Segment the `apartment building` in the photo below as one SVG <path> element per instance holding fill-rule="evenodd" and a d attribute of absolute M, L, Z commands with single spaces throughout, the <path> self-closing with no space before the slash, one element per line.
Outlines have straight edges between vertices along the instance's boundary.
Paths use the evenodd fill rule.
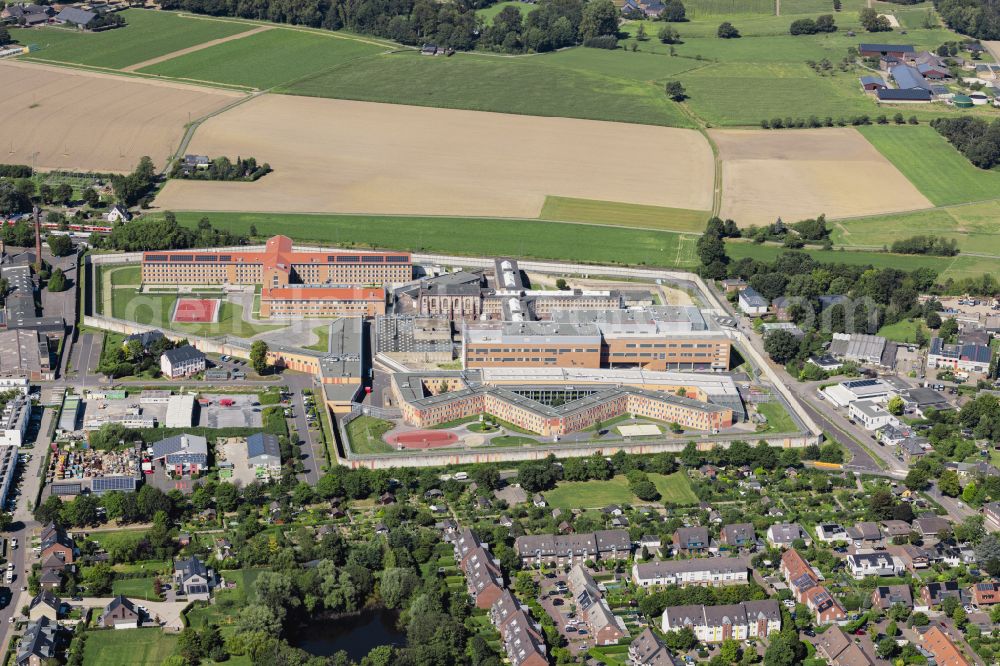
<path fill-rule="evenodd" d="M 478 546 L 463 560 L 462 569 L 465 575 L 467 590 L 477 608 L 488 609 L 498 600 L 504 589 L 503 576 L 499 564 L 483 546 Z"/>
<path fill-rule="evenodd" d="M 691 628 L 699 641 L 707 643 L 717 643 L 728 639 L 745 640 L 752 638 L 763 638 L 781 630 L 781 612 L 777 600 L 763 600 L 761 601 L 749 601 L 731 605 L 711 606 L 694 605 L 669 607 L 665 609 L 662 618 L 662 628 L 664 632 L 675 631 L 687 627 Z"/>
<path fill-rule="evenodd" d="M 734 557 L 719 557 L 715 558 L 697 558 L 682 560 L 671 560 L 635 563 L 632 568 L 632 582 L 638 586 L 645 587 L 672 585 L 686 586 L 690 585 L 711 586 L 746 584 L 749 579 L 749 568 L 746 560 Z"/>
<path fill-rule="evenodd" d="M 360 252 L 306 252 L 293 250 L 292 239 L 285 236 L 274 236 L 268 240 L 262 251 L 218 251 L 196 250 L 144 252 L 142 262 L 142 280 L 144 284 L 201 284 L 262 285 L 266 288 L 284 287 L 291 284 L 322 285 L 380 285 L 406 282 L 412 278 L 412 266 L 410 253 Z"/>
<path fill-rule="evenodd" d="M 842 621 L 847 617 L 846 612 L 836 599 L 820 583 L 819 577 L 804 558 L 795 549 L 789 549 L 783 553 L 780 566 L 780 570 L 796 601 L 805 604 L 814 615 L 817 624 L 823 624 Z"/>
<path fill-rule="evenodd" d="M 519 556 L 523 565 L 571 565 L 589 560 L 627 558 L 632 551 L 632 544 L 627 530 L 603 530 L 592 533 L 563 535 L 526 535 L 518 537 L 515 541 L 515 549 Z"/>
<path fill-rule="evenodd" d="M 601 645 L 612 645 L 630 635 L 623 620 L 613 614 L 596 581 L 583 565 L 577 563 L 567 575 L 567 585 L 573 597 L 577 611 L 587 624 L 588 629 L 596 644 Z"/>

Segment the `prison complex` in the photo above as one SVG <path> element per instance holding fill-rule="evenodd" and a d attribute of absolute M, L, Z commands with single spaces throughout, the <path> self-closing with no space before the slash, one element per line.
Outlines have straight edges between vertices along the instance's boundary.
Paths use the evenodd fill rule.
<path fill-rule="evenodd" d="M 214 251 L 196 250 L 143 253 L 142 280 L 144 284 L 229 285 L 262 285 L 261 317 L 298 317 L 372 316 L 385 313 L 384 284 L 408 282 L 412 277 L 411 254 L 395 252 L 306 252 L 293 250 L 291 238 L 276 235 L 268 240 L 262 251 Z"/>

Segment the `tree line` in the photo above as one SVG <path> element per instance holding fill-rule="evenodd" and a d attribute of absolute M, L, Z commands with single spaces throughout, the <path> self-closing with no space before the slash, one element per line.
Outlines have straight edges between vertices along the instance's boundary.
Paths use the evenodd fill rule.
<path fill-rule="evenodd" d="M 891 246 L 891 252 L 901 254 L 918 254 L 936 256 L 956 256 L 959 252 L 956 239 L 949 239 L 932 235 L 919 235 L 894 241 Z"/>
<path fill-rule="evenodd" d="M 202 218 L 194 229 L 180 225 L 172 212 L 166 211 L 162 218 L 140 218 L 127 223 L 116 223 L 109 234 L 93 238 L 92 242 L 96 248 L 129 252 L 226 246 L 246 244 L 246 237 L 232 233 L 226 230 L 214 228 L 207 217 Z"/>
<path fill-rule="evenodd" d="M 934 5 L 945 22 L 952 30 L 978 39 L 993 40 L 1000 39 L 1000 4 L 993 0 L 934 0 Z"/>
<path fill-rule="evenodd" d="M 252 157 L 244 159 L 238 156 L 235 162 L 224 156 L 212 160 L 205 169 L 187 169 L 182 161 L 175 162 L 169 175 L 170 178 L 199 180 L 222 181 L 235 181 L 252 182 L 273 171 L 267 162 L 258 165 L 256 159 Z"/>
<path fill-rule="evenodd" d="M 989 121 L 982 118 L 963 115 L 952 118 L 938 118 L 930 122 L 931 126 L 941 134 L 974 165 L 982 169 L 991 169 L 1000 164 L 1000 118 Z"/>

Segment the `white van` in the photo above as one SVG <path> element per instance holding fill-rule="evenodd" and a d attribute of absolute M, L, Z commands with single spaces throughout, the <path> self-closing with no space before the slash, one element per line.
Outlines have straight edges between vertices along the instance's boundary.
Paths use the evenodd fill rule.
<path fill-rule="evenodd" d="M 463 481 L 468 479 L 468 474 L 464 472 L 458 472 L 454 474 L 454 479 L 459 481 Z"/>

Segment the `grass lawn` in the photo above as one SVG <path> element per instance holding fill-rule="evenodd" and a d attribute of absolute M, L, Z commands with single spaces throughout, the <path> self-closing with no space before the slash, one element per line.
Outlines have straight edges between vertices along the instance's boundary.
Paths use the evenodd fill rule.
<path fill-rule="evenodd" d="M 427 58 L 411 52 L 373 56 L 336 67 L 279 89 L 290 94 L 545 116 L 557 116 L 685 127 L 694 126 L 676 104 L 665 98 L 661 82 L 675 70 L 694 66 L 690 60 L 673 62 L 667 57 L 644 54 L 627 54 L 623 51 L 598 53 L 603 63 L 620 69 L 647 60 L 650 66 L 661 63 L 657 81 L 641 80 L 635 75 L 625 78 L 604 73 L 579 61 L 598 59 L 586 49 L 574 49 L 567 52 L 522 58 L 501 58 L 472 54 L 458 54 L 449 58 Z"/>
<path fill-rule="evenodd" d="M 529 446 L 539 444 L 538 440 L 529 437 L 518 435 L 501 435 L 490 440 L 489 445 L 497 447 L 512 447 Z"/>
<path fill-rule="evenodd" d="M 555 222 L 494 219 L 477 219 L 341 215 L 297 215 L 245 213 L 207 213 L 213 225 L 246 234 L 253 224 L 261 235 L 290 234 L 297 240 L 323 242 L 345 247 L 371 247 L 472 256 L 494 256 L 505 254 L 527 258 L 554 259 L 589 263 L 663 266 L 692 268 L 696 265 L 695 236 L 646 230 L 568 224 Z M 177 218 L 182 225 L 194 227 L 205 212 L 177 212 Z"/>
<path fill-rule="evenodd" d="M 144 628 L 125 631 L 94 631 L 88 632 L 84 653 L 84 663 L 103 666 L 159 666 L 164 660 L 175 652 L 178 640 L 177 635 L 166 634 L 158 628 Z"/>
<path fill-rule="evenodd" d="M 935 205 L 954 204 L 1000 198 L 1000 170 L 990 171 L 979 169 L 973 165 L 935 130 L 927 125 L 913 126 L 878 126 L 862 127 L 858 130 L 888 159 Z"/>
<path fill-rule="evenodd" d="M 383 51 L 383 47 L 331 33 L 324 34 L 280 28 L 276 28 L 241 39 L 228 42 L 152 65 L 139 71 L 161 76 L 241 85 L 264 89 L 321 72 L 359 57 L 370 55 Z"/>
<path fill-rule="evenodd" d="M 774 401 L 769 403 L 761 403 L 757 405 L 758 412 L 767 418 L 767 428 L 766 432 L 775 433 L 780 433 L 794 432 L 799 429 L 780 401 Z"/>
<path fill-rule="evenodd" d="M 636 227 L 673 231 L 701 233 L 710 215 L 709 211 L 701 211 L 632 204 L 549 196 L 544 203 L 540 216 L 541 219 Z"/>
<path fill-rule="evenodd" d="M 543 493 L 548 504 L 555 508 L 559 508 L 564 510 L 594 508 L 598 508 L 611 504 L 633 503 L 637 500 L 629 488 L 628 482 L 623 475 L 618 475 L 607 481 L 593 480 L 569 482 L 561 482 L 552 490 Z"/>
<path fill-rule="evenodd" d="M 346 428 L 348 438 L 350 443 L 351 451 L 358 454 L 392 452 L 392 447 L 382 439 L 383 435 L 396 427 L 392 422 L 368 416 L 360 416 L 349 423 Z"/>
<path fill-rule="evenodd" d="M 119 579 L 113 580 L 112 591 L 113 595 L 124 595 L 133 599 L 150 600 L 160 600 L 155 594 L 153 586 L 154 577 L 144 577 L 142 578 Z"/>
<path fill-rule="evenodd" d="M 893 341 L 904 343 L 916 343 L 916 331 L 921 328 L 925 334 L 925 339 L 929 339 L 930 335 L 922 320 L 917 320 L 907 319 L 880 328 L 877 334 Z"/>
<path fill-rule="evenodd" d="M 110 276 L 112 286 L 129 285 L 138 287 L 141 283 L 141 266 L 121 266 L 117 267 L 104 269 L 107 270 Z"/>
<path fill-rule="evenodd" d="M 249 337 L 258 333 L 284 328 L 285 324 L 277 325 L 251 324 L 243 319 L 242 306 L 225 301 L 221 304 L 218 321 L 211 323 L 179 323 L 172 321 L 173 308 L 178 296 L 177 294 L 138 294 L 128 288 L 115 290 L 113 297 L 113 316 L 142 324 L 152 325 L 194 335 L 210 337 L 225 335 L 234 335 L 240 337 Z"/>
<path fill-rule="evenodd" d="M 325 352 L 329 350 L 329 332 L 330 328 L 329 325 L 323 325 L 312 329 L 314 333 L 316 333 L 319 339 L 315 344 L 305 347 L 307 349 Z"/>
<path fill-rule="evenodd" d="M 487 25 L 492 24 L 493 18 L 503 10 L 506 6 L 512 6 L 516 8 L 521 12 L 522 16 L 525 16 L 535 9 L 534 5 L 524 3 L 517 0 L 506 0 L 497 3 L 485 8 L 476 10 L 476 16 L 482 18 Z"/>
<path fill-rule="evenodd" d="M 661 495 L 661 502 L 682 505 L 696 504 L 699 500 L 691 488 L 689 479 L 684 471 L 680 471 L 667 475 L 650 473 L 649 477 Z"/>
<path fill-rule="evenodd" d="M 609 666 L 626 666 L 631 663 L 628 654 L 628 646 L 607 646 L 593 647 L 588 650 L 588 655 Z"/>
<path fill-rule="evenodd" d="M 835 221 L 831 236 L 834 243 L 838 245 L 866 247 L 877 247 L 889 246 L 896 240 L 919 234 L 934 235 L 956 240 L 959 249 L 964 252 L 972 252 L 1000 256 L 1000 199 L 984 202 L 911 212 Z"/>
<path fill-rule="evenodd" d="M 83 32 L 55 27 L 28 30 L 16 29 L 10 31 L 14 39 L 25 45 L 39 46 L 40 50 L 31 53 L 25 59 L 37 59 L 108 68 L 119 69 L 209 41 L 226 37 L 253 29 L 255 25 L 230 21 L 220 21 L 203 18 L 183 17 L 177 13 L 130 8 L 121 14 L 128 23 L 127 27 L 97 33 Z"/>

